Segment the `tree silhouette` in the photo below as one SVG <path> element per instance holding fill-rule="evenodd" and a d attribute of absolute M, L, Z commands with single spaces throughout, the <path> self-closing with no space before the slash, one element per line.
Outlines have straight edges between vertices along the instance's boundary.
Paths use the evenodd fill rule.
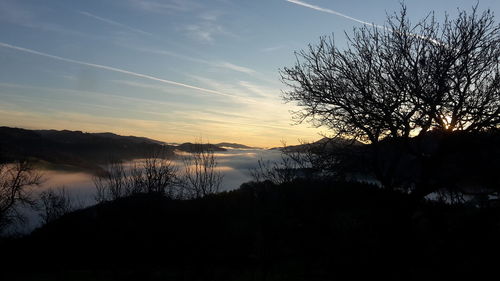
<path fill-rule="evenodd" d="M 374 163 L 379 162 L 380 153 L 378 143 L 389 138 L 407 140 L 414 136 L 426 134 L 430 131 L 450 132 L 455 131 L 476 132 L 500 127 L 500 26 L 495 23 L 493 14 L 490 10 L 480 13 L 475 5 L 470 12 L 460 11 L 456 19 L 450 19 L 447 15 L 442 23 L 438 23 L 432 13 L 414 25 L 408 20 L 406 7 L 402 5 L 401 12 L 388 16 L 385 27 L 367 26 L 355 28 L 352 35 L 347 35 L 347 49 L 339 49 L 332 37 L 321 37 L 318 44 L 296 53 L 297 60 L 294 66 L 280 70 L 282 81 L 289 89 L 284 92 L 284 100 L 297 103 L 302 109 L 294 113 L 294 118 L 299 122 L 309 120 L 317 126 L 327 127 L 339 136 L 358 139 L 371 144 L 374 149 Z M 391 186 L 387 171 L 378 167 L 375 172 L 385 186 Z M 424 162 L 421 150 L 412 152 Z"/>
<path fill-rule="evenodd" d="M 389 17 L 386 25 L 383 29 L 365 26 L 354 30 L 353 36 L 347 36 L 348 48 L 340 51 L 331 37 L 321 37 L 317 45 L 296 53 L 297 62 L 293 68 L 284 68 L 281 72 L 282 81 L 291 89 L 283 94 L 286 101 L 297 101 L 303 109 L 294 115 L 300 121 L 311 118 L 319 126 L 329 127 L 337 133 L 375 143 L 386 137 L 408 137 L 416 133 L 422 134 L 431 129 L 476 131 L 500 126 L 500 25 L 495 25 L 493 15 L 489 10 L 479 15 L 475 6 L 470 14 L 462 10 L 456 20 L 450 20 L 447 16 L 442 24 L 438 23 L 432 14 L 416 24 L 409 23 L 404 6 L 400 13 Z"/>
<path fill-rule="evenodd" d="M 128 195 L 130 189 L 130 184 L 131 182 L 128 174 L 122 162 L 115 162 L 108 163 L 104 169 L 105 171 L 103 175 L 95 176 L 93 178 L 94 185 L 96 189 L 96 193 L 94 198 L 98 203 L 115 200 L 122 197 Z"/>
<path fill-rule="evenodd" d="M 200 198 L 210 194 L 213 194 L 219 192 L 223 177 L 220 171 L 216 170 L 218 164 L 213 150 L 209 144 L 205 145 L 201 141 L 194 143 L 192 151 L 183 157 L 184 167 L 184 173 L 181 181 L 185 195 L 189 198 Z"/>
<path fill-rule="evenodd" d="M 55 220 L 70 212 L 75 211 L 76 207 L 73 200 L 69 195 L 65 187 L 63 187 L 56 189 L 49 189 L 45 191 L 41 192 L 39 200 L 39 215 L 42 219 L 42 223 L 46 224 Z"/>
<path fill-rule="evenodd" d="M 14 163 L 0 163 L 0 233 L 13 222 L 22 221 L 24 217 L 15 209 L 20 205 L 25 205 L 34 206 L 35 202 L 31 196 L 30 192 L 30 188 L 42 184 L 42 175 L 34 169 L 32 165 L 27 161 L 18 161 Z"/>
<path fill-rule="evenodd" d="M 179 193 L 177 189 L 178 182 L 177 168 L 171 160 L 166 157 L 170 156 L 169 150 L 163 149 L 155 149 L 148 152 L 144 159 L 138 159 L 129 165 L 129 167 L 120 161 L 113 161 L 104 168 L 105 174 L 93 178 L 95 189 L 96 187 L 95 201 L 100 202 L 111 201 L 123 197 L 141 193 L 161 195 L 170 198 L 176 197 Z"/>

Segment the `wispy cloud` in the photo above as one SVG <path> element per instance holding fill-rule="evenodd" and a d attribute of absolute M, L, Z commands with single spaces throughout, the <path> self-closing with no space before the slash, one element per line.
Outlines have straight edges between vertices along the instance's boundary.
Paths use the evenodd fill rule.
<path fill-rule="evenodd" d="M 45 113 L 37 112 L 27 124 L 39 124 L 41 120 L 54 126 L 54 120 L 65 129 L 69 129 L 67 125 L 80 130 L 87 128 L 97 129 L 101 127 L 115 131 L 118 127 L 139 129 L 148 124 L 162 124 L 172 134 L 181 132 L 191 137 L 194 132 L 202 132 L 206 135 L 212 135 L 230 131 L 237 135 L 248 134 L 248 128 L 252 127 L 252 131 L 260 132 L 265 129 L 270 129 L 274 132 L 284 132 L 278 139 L 283 135 L 287 135 L 295 130 L 279 119 L 267 116 L 269 111 L 276 112 L 283 112 L 275 108 L 271 108 L 261 105 L 256 105 L 254 110 L 249 112 L 227 107 L 211 108 L 207 110 L 206 105 L 193 103 L 166 102 L 162 101 L 145 99 L 141 97 L 130 97 L 102 92 L 84 91 L 65 88 L 48 88 L 4 83 L 0 83 L 0 86 L 32 89 L 42 93 L 52 93 L 56 95 L 39 95 L 34 99 L 30 96 L 26 96 L 25 104 L 44 105 Z M 106 114 L 97 115 L 84 111 L 75 111 L 67 112 L 52 109 L 55 96 L 58 104 L 67 105 L 66 109 L 79 105 L 84 105 L 86 109 L 99 107 L 99 112 L 106 112 Z M 19 113 L 19 103 L 17 102 L 14 107 L 10 107 L 4 103 L 0 104 L 0 117 L 2 117 L 2 108 L 9 109 L 16 108 Z M 115 81 L 129 86 L 133 85 L 146 88 L 151 88 L 145 83 L 132 84 L 125 81 Z M 21 120 L 17 118 L 8 119 L 13 116 L 8 116 L 7 123 L 19 126 Z M 122 105 L 132 103 L 136 106 L 132 109 L 123 110 Z M 75 126 L 89 118 L 93 120 L 83 127 Z M 157 131 L 148 132 L 148 137 L 165 130 L 156 128 Z M 71 98 L 67 99 L 68 94 L 80 96 L 83 100 Z M 12 95 L 19 102 L 20 95 L 16 93 Z M 78 120 L 65 115 L 69 113 Z M 227 135 L 222 135 L 221 139 L 226 139 Z M 127 119 L 126 125 L 122 122 Z M 170 108 L 166 112 L 164 108 Z"/>
<path fill-rule="evenodd" d="M 277 45 L 279 46 L 275 46 L 267 47 L 260 50 L 263 52 L 272 52 L 283 49 L 284 48 L 286 47 L 282 45 Z"/>
<path fill-rule="evenodd" d="M 223 26 L 216 23 L 212 21 L 202 21 L 202 22 L 190 24 L 183 26 L 180 30 L 184 32 L 188 36 L 200 42 L 205 43 L 211 43 L 215 42 L 215 37 L 219 35 L 235 35 L 225 30 Z"/>
<path fill-rule="evenodd" d="M 159 13 L 185 12 L 200 8 L 200 4 L 194 2 L 189 0 L 169 0 L 165 1 L 143 0 L 130 0 L 133 6 L 142 10 L 150 12 Z"/>
<path fill-rule="evenodd" d="M 238 72 L 249 74 L 255 74 L 256 72 L 255 70 L 248 67 L 237 65 L 229 62 L 223 61 L 211 61 L 191 56 L 186 56 L 188 55 L 181 54 L 167 50 L 163 50 L 150 48 L 145 48 L 141 47 L 139 48 L 132 48 L 136 50 L 153 54 L 163 55 L 197 63 L 208 65 L 212 67 L 222 68 Z"/>
<path fill-rule="evenodd" d="M 33 91 L 68 95 L 69 94 L 93 99 L 97 102 L 92 105 L 103 104 L 112 100 L 115 106 L 120 102 L 131 103 L 142 106 L 146 106 L 149 110 L 155 106 L 164 107 L 174 107 L 181 110 L 188 110 L 184 103 L 144 98 L 143 96 L 125 96 L 121 94 L 116 94 L 99 91 L 80 90 L 68 88 L 60 88 L 37 86 L 24 85 L 0 82 L 0 88 L 23 89 L 27 89 Z M 129 81 L 114 80 L 113 82 L 128 86 L 134 86 L 151 89 L 166 90 L 162 88 L 147 84 Z M 33 102 L 33 98 L 31 96 L 28 100 Z M 17 100 L 20 95 L 14 94 Z M 4 94 L 4 92 L 0 92 L 0 94 Z M 131 109 L 127 109 L 129 112 Z"/>
<path fill-rule="evenodd" d="M 93 36 L 69 29 L 65 27 L 54 23 L 50 23 L 39 20 L 38 15 L 38 11 L 33 8 L 22 5 L 18 2 L 6 0 L 0 0 L 0 22 L 4 22 L 15 25 L 27 28 L 34 29 L 45 32 L 50 32 L 69 35 L 83 37 L 93 37 Z"/>
<path fill-rule="evenodd" d="M 82 65 L 94 68 L 101 69 L 124 74 L 167 84 L 182 87 L 191 89 L 212 94 L 234 98 L 241 98 L 241 97 L 209 89 L 199 87 L 187 84 L 169 80 L 156 77 L 149 75 L 144 74 L 130 71 L 109 66 L 97 64 L 75 60 L 61 57 L 41 52 L 34 50 L 12 45 L 6 43 L 0 42 L 0 47 L 7 48 L 23 52 L 41 56 L 57 60 L 74 64 Z"/>
<path fill-rule="evenodd" d="M 215 89 L 226 92 L 237 93 L 240 95 L 251 96 L 246 93 L 243 92 L 232 84 L 224 83 L 217 81 L 213 79 L 196 75 L 190 74 L 189 77 L 190 77 L 202 83 L 202 84 Z"/>
<path fill-rule="evenodd" d="M 376 24 L 361 20 L 344 14 L 334 10 L 307 3 L 299 0 L 285 0 L 288 2 L 305 7 L 319 11 L 336 15 L 365 25 L 368 25 L 379 28 L 384 29 L 384 27 L 380 25 L 376 25 Z"/>
<path fill-rule="evenodd" d="M 224 14 L 223 12 L 216 10 L 212 10 L 214 11 L 205 11 L 201 13 L 199 17 L 204 20 L 207 21 L 217 21 L 217 20 L 220 16 Z"/>
<path fill-rule="evenodd" d="M 173 96 L 180 96 L 191 99 L 195 98 L 199 101 L 200 97 L 194 93 L 187 91 L 173 91 L 170 87 L 163 85 L 154 84 L 146 82 L 142 82 L 126 80 L 113 80 L 109 81 L 118 85 L 125 86 L 128 88 L 134 87 L 135 88 L 139 88 L 145 90 L 151 90 L 155 92 L 159 92 L 167 94 L 172 97 Z M 175 105 L 179 108 L 179 103 Z M 168 102 L 172 102 L 171 98 Z"/>
<path fill-rule="evenodd" d="M 254 102 L 253 104 L 258 106 L 261 110 L 264 105 L 271 103 L 271 99 L 279 98 L 279 89 L 274 89 L 266 87 L 256 85 L 246 81 L 238 81 L 235 83 L 223 83 L 219 81 L 214 80 L 210 78 L 193 75 L 189 75 L 189 76 L 205 85 L 205 86 L 225 92 L 229 92 L 242 96 L 251 98 Z"/>
<path fill-rule="evenodd" d="M 220 16 L 224 14 L 221 10 L 211 10 L 210 7 L 206 8 L 202 1 L 182 0 L 166 0 L 162 1 L 152 0 L 129 0 L 133 7 L 147 12 L 154 13 L 165 14 L 171 16 L 185 16 L 190 20 L 177 26 L 177 31 L 190 38 L 202 43 L 214 43 L 218 35 L 226 35 L 237 36 L 227 31 L 221 24 L 217 23 Z"/>
<path fill-rule="evenodd" d="M 248 74 L 252 74 L 256 72 L 255 70 L 245 67 L 237 65 L 227 62 L 219 62 L 221 63 L 216 63 L 213 65 L 220 67 L 235 71 L 244 73 Z"/>
<path fill-rule="evenodd" d="M 227 30 L 225 26 L 221 25 L 219 21 L 219 17 L 225 13 L 215 10 L 212 11 L 205 11 L 199 14 L 196 18 L 200 19 L 196 22 L 192 22 L 181 27 L 179 30 L 184 33 L 188 36 L 198 41 L 205 43 L 213 43 L 218 36 L 229 36 L 234 38 L 238 38 L 239 36 Z"/>
<path fill-rule="evenodd" d="M 279 96 L 280 90 L 278 89 L 265 87 L 258 85 L 256 85 L 250 82 L 246 81 L 239 81 L 239 85 L 248 91 L 249 91 L 260 97 L 271 98 L 279 99 L 280 94 Z"/>
<path fill-rule="evenodd" d="M 150 33 L 137 28 L 131 27 L 127 25 L 105 18 L 83 11 L 79 11 L 79 14 L 92 18 L 97 20 L 111 25 L 129 30 L 138 33 L 150 36 L 154 35 Z"/>
<path fill-rule="evenodd" d="M 16 24 L 20 24 L 32 22 L 34 20 L 34 16 L 32 12 L 26 9 L 22 8 L 19 4 L 12 1 L 0 1 L 0 19 L 7 22 Z"/>

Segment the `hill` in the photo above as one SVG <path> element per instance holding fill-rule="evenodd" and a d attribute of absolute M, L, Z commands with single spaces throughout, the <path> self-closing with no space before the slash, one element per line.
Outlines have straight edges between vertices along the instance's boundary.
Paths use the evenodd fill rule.
<path fill-rule="evenodd" d="M 177 146 L 175 148 L 182 151 L 187 152 L 197 152 L 201 150 L 206 151 L 206 150 L 219 151 L 226 151 L 226 149 L 213 144 L 199 144 L 193 143 L 187 142 L 189 143 L 184 143 Z"/>
<path fill-rule="evenodd" d="M 259 149 L 256 147 L 251 147 L 246 145 L 235 143 L 222 142 L 222 143 L 215 144 L 216 146 L 221 147 L 225 147 L 235 149 Z"/>
<path fill-rule="evenodd" d="M 98 165 L 112 161 L 129 160 L 137 158 L 143 158 L 155 150 L 164 150 L 166 156 L 173 156 L 173 147 L 164 145 L 162 142 L 145 138 L 130 136 L 121 136 L 110 133 L 86 133 L 79 131 L 72 131 L 64 130 L 60 131 L 52 130 L 29 130 L 17 128 L 0 127 L 0 161 L 9 161 L 28 158 L 50 163 L 56 165 L 66 165 L 81 169 L 93 171 L 99 171 Z"/>
<path fill-rule="evenodd" d="M 163 197 L 144 195 L 124 198 L 71 213 L 41 228 L 24 238 L 0 241 L 2 252 L 0 260 L 6 280 L 261 280 L 364 280 L 378 278 L 385 280 L 481 280 L 497 266 L 498 258 L 487 253 L 498 253 L 500 208 L 477 208 L 464 205 L 451 206 L 434 202 L 416 203 L 407 195 L 380 189 L 369 185 L 323 181 L 297 181 L 277 186 L 268 182 L 244 184 L 239 190 L 210 196 L 195 200 L 169 200 Z"/>
<path fill-rule="evenodd" d="M 18 128 L 0 127 L 0 161 L 10 161 L 22 159 L 31 159 L 46 167 L 59 168 L 70 168 L 95 172 L 101 171 L 100 165 L 115 161 L 124 161 L 141 158 L 149 157 L 153 151 L 162 151 L 164 157 L 175 157 L 175 149 L 186 152 L 195 152 L 200 149 L 218 151 L 226 151 L 226 149 L 214 144 L 201 144 L 185 143 L 177 145 L 169 145 L 161 141 L 143 137 L 131 136 L 123 136 L 108 132 L 100 133 L 88 133 L 80 131 L 58 130 L 30 130 Z"/>
<path fill-rule="evenodd" d="M 346 147 L 357 147 L 365 145 L 357 140 L 352 140 L 341 138 L 329 138 L 325 137 L 317 141 L 310 143 L 305 143 L 297 145 L 293 145 L 284 147 L 274 147 L 269 149 L 274 150 L 282 150 L 286 149 L 286 151 L 293 152 L 303 152 L 311 150 L 311 149 L 316 150 L 320 149 L 323 150 L 342 149 Z"/>

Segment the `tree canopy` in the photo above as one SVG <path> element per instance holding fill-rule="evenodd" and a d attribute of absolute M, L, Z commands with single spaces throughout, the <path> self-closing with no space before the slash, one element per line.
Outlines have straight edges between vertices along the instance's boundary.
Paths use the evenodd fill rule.
<path fill-rule="evenodd" d="M 406 138 L 433 130 L 453 131 L 458 130 L 474 132 L 499 127 L 500 123 L 500 25 L 495 23 L 493 14 L 489 9 L 481 13 L 476 5 L 470 12 L 461 10 L 456 18 L 446 17 L 439 23 L 433 13 L 416 23 L 410 22 L 404 5 L 399 12 L 388 16 L 384 27 L 366 25 L 354 29 L 352 35 L 347 35 L 347 48 L 339 49 L 332 35 L 321 37 L 318 43 L 296 53 L 295 66 L 283 68 L 280 72 L 283 83 L 288 87 L 283 96 L 286 101 L 297 102 L 301 109 L 293 114 L 297 121 L 311 120 L 316 126 L 324 126 L 345 137 L 356 138 L 374 144 L 387 137 L 402 137 Z"/>

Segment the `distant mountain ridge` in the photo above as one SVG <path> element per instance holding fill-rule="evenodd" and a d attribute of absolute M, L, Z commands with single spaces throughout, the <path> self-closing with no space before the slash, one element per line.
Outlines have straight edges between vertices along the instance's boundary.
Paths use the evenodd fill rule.
<path fill-rule="evenodd" d="M 364 145 L 364 144 L 356 140 L 347 139 L 343 138 L 330 138 L 324 137 L 317 141 L 309 143 L 305 143 L 297 145 L 293 145 L 284 147 L 274 147 L 269 150 L 282 150 L 286 148 L 287 151 L 294 152 L 308 151 L 311 148 L 318 148 L 329 149 L 342 148 L 348 146 L 360 146 Z"/>
<path fill-rule="evenodd" d="M 251 147 L 246 145 L 235 143 L 222 142 L 220 143 L 214 144 L 219 147 L 224 147 L 236 149 L 257 149 L 257 147 Z"/>
<path fill-rule="evenodd" d="M 226 151 L 226 149 L 213 144 L 199 144 L 187 142 L 179 145 L 175 147 L 177 149 L 186 152 L 197 152 L 202 150 L 204 151 L 208 150 L 215 151 Z"/>
<path fill-rule="evenodd" d="M 97 133 L 85 133 L 81 131 L 59 130 L 61 131 L 55 130 L 33 130 L 38 133 L 44 136 L 51 138 L 57 138 L 61 140 L 67 137 L 74 139 L 76 134 L 95 136 L 100 137 L 117 140 L 126 141 L 134 143 L 149 143 L 163 145 L 167 143 L 160 141 L 144 137 L 130 136 L 124 136 L 109 132 Z"/>
<path fill-rule="evenodd" d="M 200 145 L 187 142 L 182 144 L 168 144 L 164 142 L 144 137 L 118 135 L 110 132 L 90 133 L 80 131 L 60 130 L 32 130 L 2 126 L 0 130 L 0 161 L 10 161 L 22 159 L 33 159 L 45 163 L 74 167 L 95 172 L 100 170 L 99 165 L 115 161 L 124 161 L 147 157 L 154 151 L 163 150 L 165 157 L 175 157 L 175 150 L 187 152 L 197 152 L 200 148 L 215 151 L 227 151 L 221 146 L 239 149 L 249 149 L 249 146 L 234 143 L 204 144 Z"/>
<path fill-rule="evenodd" d="M 165 157 L 174 156 L 173 147 L 165 145 L 158 141 L 145 138 L 130 136 L 121 136 L 111 133 L 86 133 L 79 131 L 74 131 L 64 130 L 60 131 L 54 130 L 29 130 L 18 128 L 0 127 L 0 161 L 11 161 L 23 159 L 31 159 L 59 166 L 68 166 L 89 171 L 96 172 L 101 170 L 99 165 L 107 163 L 111 161 L 125 161 L 145 157 L 153 151 L 163 150 Z"/>

